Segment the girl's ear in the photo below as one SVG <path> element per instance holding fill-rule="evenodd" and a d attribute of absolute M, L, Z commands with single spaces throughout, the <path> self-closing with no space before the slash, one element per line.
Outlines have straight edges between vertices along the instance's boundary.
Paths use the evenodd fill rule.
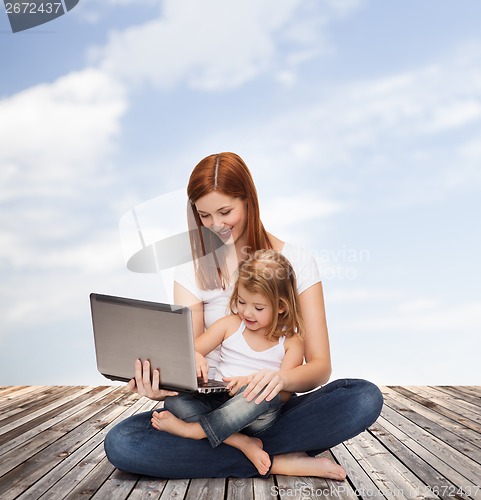
<path fill-rule="evenodd" d="M 279 301 L 278 308 L 278 313 L 279 315 L 284 313 L 286 310 L 286 304 L 284 299 L 280 299 Z"/>

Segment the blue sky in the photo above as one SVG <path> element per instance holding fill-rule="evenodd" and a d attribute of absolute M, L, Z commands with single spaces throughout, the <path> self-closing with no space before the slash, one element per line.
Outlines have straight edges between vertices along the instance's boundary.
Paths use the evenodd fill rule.
<path fill-rule="evenodd" d="M 262 216 L 268 229 L 282 239 L 304 243 L 316 252 L 323 275 L 335 377 L 365 377 L 381 384 L 480 384 L 478 359 L 481 348 L 481 290 L 479 285 L 481 156 L 481 5 L 475 0 L 462 1 L 384 2 L 377 0 L 276 0 L 229 2 L 218 0 L 83 0 L 69 13 L 45 25 L 12 35 L 4 11 L 0 16 L 0 384 L 100 384 L 108 382 L 96 372 L 88 299 L 91 291 L 162 301 L 170 296 L 170 274 L 137 274 L 127 271 L 119 226 L 122 216 L 137 206 L 160 207 L 167 194 L 184 188 L 192 168 L 205 155 L 220 151 L 235 151 L 247 161 L 258 187 Z M 183 225 L 182 215 L 165 209 L 157 210 L 160 233 Z"/>

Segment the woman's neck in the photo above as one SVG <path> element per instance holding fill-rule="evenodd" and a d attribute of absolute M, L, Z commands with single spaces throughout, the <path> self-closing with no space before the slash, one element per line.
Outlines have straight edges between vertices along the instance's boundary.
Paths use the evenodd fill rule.
<path fill-rule="evenodd" d="M 248 249 L 247 240 L 247 235 L 242 235 L 235 244 L 235 248 L 237 256 L 237 262 L 239 263 L 243 261 L 247 258 L 249 254 L 247 250 Z M 273 250 L 278 251 L 276 252 L 281 252 L 285 243 L 281 240 L 269 233 L 268 234 L 269 242 Z"/>

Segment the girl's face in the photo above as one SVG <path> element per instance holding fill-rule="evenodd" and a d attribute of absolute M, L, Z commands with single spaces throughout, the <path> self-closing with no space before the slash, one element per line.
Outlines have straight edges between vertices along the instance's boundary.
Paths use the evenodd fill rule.
<path fill-rule="evenodd" d="M 240 283 L 238 288 L 237 309 L 239 317 L 244 321 L 249 330 L 264 334 L 269 330 L 273 320 L 273 314 L 279 311 L 274 311 L 269 301 L 266 296 L 260 293 L 254 293 L 250 292 Z"/>
<path fill-rule="evenodd" d="M 195 205 L 203 225 L 216 232 L 225 243 L 236 243 L 245 231 L 247 223 L 247 215 L 246 202 L 240 198 L 231 197 L 216 191 L 212 192 L 198 199 Z"/>

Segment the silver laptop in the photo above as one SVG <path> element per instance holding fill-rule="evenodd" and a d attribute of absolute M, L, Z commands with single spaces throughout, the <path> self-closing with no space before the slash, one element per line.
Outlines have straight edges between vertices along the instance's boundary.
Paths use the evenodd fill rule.
<path fill-rule="evenodd" d="M 150 360 L 151 369 L 160 369 L 161 388 L 184 392 L 198 391 L 205 393 L 226 391 L 226 384 L 221 381 L 209 380 L 207 383 L 196 378 L 196 371 L 191 310 L 187 307 L 91 293 L 90 298 L 97 364 L 100 373 L 111 380 L 128 381 L 135 376 L 135 359 Z"/>

